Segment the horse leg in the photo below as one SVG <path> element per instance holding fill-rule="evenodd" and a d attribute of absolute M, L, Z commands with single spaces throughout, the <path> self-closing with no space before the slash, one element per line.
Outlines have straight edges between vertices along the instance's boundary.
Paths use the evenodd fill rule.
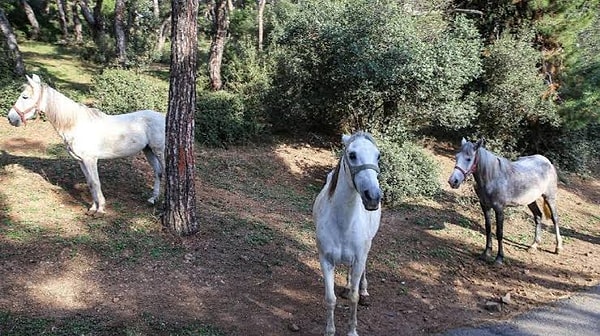
<path fill-rule="evenodd" d="M 353 265 L 352 269 L 351 282 L 351 288 L 349 298 L 351 302 L 350 312 L 351 314 L 349 321 L 349 329 L 348 336 L 358 336 L 357 330 L 357 311 L 359 299 L 359 291 L 360 283 L 366 267 L 366 259 L 362 259 L 364 260 L 359 260 L 359 262 Z"/>
<path fill-rule="evenodd" d="M 95 192 L 93 191 L 93 187 L 92 183 L 88 170 L 83 162 L 84 161 L 78 161 L 78 162 L 86 180 L 86 183 L 93 199 L 91 207 L 88 209 L 87 214 L 92 214 L 96 212 L 97 207 L 97 203 L 95 197 Z"/>
<path fill-rule="evenodd" d="M 105 199 L 102 193 L 101 188 L 101 184 L 99 179 L 97 163 L 97 158 L 91 158 L 89 159 L 85 159 L 80 162 L 81 167 L 88 180 L 88 183 L 94 202 L 90 208 L 89 207 L 88 213 L 93 215 L 98 214 L 105 214 Z"/>
<path fill-rule="evenodd" d="M 326 336 L 335 336 L 335 329 L 334 312 L 336 304 L 336 298 L 334 290 L 334 284 L 335 280 L 334 275 L 334 265 L 323 258 L 320 258 L 321 269 L 323 274 L 325 289 L 325 302 L 327 311 L 326 318 Z"/>
<path fill-rule="evenodd" d="M 555 232 L 556 238 L 556 242 L 555 253 L 558 255 L 563 248 L 562 243 L 562 239 L 560 235 L 559 228 L 559 221 L 557 213 L 556 204 L 556 202 L 554 198 L 546 197 L 544 197 L 545 206 L 547 206 L 547 207 L 550 212 L 551 218 L 554 225 Z"/>
<path fill-rule="evenodd" d="M 484 216 L 486 236 L 486 246 L 483 252 L 480 256 L 479 258 L 482 260 L 486 261 L 487 259 L 491 257 L 492 246 L 491 229 L 491 221 L 490 219 L 491 215 L 491 211 L 492 209 L 488 207 L 481 204 Z"/>
<path fill-rule="evenodd" d="M 494 263 L 497 265 L 502 265 L 504 256 L 503 249 L 503 224 L 504 218 L 503 209 L 500 207 L 494 208 L 496 216 L 496 233 L 498 244 L 498 253 Z"/>
<path fill-rule="evenodd" d="M 541 223 L 542 213 L 539 208 L 536 202 L 535 201 L 529 204 L 528 205 L 529 210 L 530 209 L 533 214 L 535 225 L 536 225 L 535 230 L 535 234 L 534 241 L 530 247 L 529 246 L 529 251 L 531 252 L 535 252 L 538 248 L 538 244 L 541 243 Z"/>
<path fill-rule="evenodd" d="M 369 294 L 367 288 L 368 290 L 368 284 L 366 276 L 366 266 L 365 269 L 362 274 L 360 281 L 359 292 L 359 305 L 364 306 L 369 306 L 370 304 L 369 299 L 368 301 Z"/>
<path fill-rule="evenodd" d="M 148 199 L 148 203 L 154 204 L 159 197 L 160 191 L 160 186 L 162 173 L 162 169 L 161 164 L 157 156 L 150 147 L 146 147 L 143 151 L 146 157 L 154 172 L 154 176 L 153 193 L 152 197 Z"/>

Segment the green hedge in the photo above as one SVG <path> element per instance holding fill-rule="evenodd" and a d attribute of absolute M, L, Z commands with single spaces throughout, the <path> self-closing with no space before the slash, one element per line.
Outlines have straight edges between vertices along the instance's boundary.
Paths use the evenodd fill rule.
<path fill-rule="evenodd" d="M 168 105 L 168 83 L 132 70 L 114 69 L 106 69 L 100 74 L 93 77 L 92 95 L 97 102 L 96 107 L 108 114 L 122 114 L 144 109 L 150 109 L 166 113 Z"/>
<path fill-rule="evenodd" d="M 248 142 L 262 132 L 263 126 L 256 118 L 255 114 L 250 111 L 242 95 L 232 93 L 224 91 L 219 91 L 215 92 L 198 92 L 195 120 L 195 137 L 197 141 L 208 146 L 219 147 L 234 144 L 243 144 Z"/>
<path fill-rule="evenodd" d="M 405 142 L 401 145 L 391 141 L 383 139 L 378 139 L 377 141 L 381 154 L 380 164 L 381 168 L 381 173 L 379 178 L 381 187 L 384 193 L 384 203 L 390 207 L 394 207 L 398 206 L 408 198 L 431 197 L 440 192 L 439 177 L 440 172 L 439 167 L 435 160 L 430 156 L 419 146 L 411 142 Z"/>

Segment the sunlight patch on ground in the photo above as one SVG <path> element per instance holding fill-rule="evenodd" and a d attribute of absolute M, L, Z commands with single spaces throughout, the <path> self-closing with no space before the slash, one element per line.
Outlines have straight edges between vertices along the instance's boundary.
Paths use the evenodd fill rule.
<path fill-rule="evenodd" d="M 88 308 L 88 304 L 85 300 L 89 293 L 97 293 L 99 290 L 95 283 L 91 281 L 84 276 L 91 268 L 90 261 L 79 258 L 70 260 L 64 264 L 59 264 L 51 262 L 40 262 L 39 268 L 32 273 L 37 273 L 26 280 L 26 289 L 30 296 L 42 305 L 47 306 L 54 307 L 58 309 L 81 309 Z M 32 282 L 28 279 L 41 279 L 36 283 Z M 57 267 L 64 268 L 63 272 L 57 272 Z"/>
<path fill-rule="evenodd" d="M 307 168 L 314 168 L 316 163 L 328 162 L 333 169 L 337 161 L 330 151 L 310 147 L 310 145 L 303 145 L 311 151 L 298 152 L 298 149 L 286 144 L 280 144 L 275 150 L 275 152 L 280 159 L 285 163 L 292 174 L 301 176 L 307 173 Z"/>

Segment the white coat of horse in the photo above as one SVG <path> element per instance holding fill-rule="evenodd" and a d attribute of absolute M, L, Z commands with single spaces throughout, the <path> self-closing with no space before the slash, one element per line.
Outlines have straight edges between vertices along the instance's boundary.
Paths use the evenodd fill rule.
<path fill-rule="evenodd" d="M 316 225 L 316 237 L 320 263 L 325 285 L 325 301 L 327 309 L 326 326 L 326 335 L 335 335 L 334 311 L 336 304 L 336 297 L 334 291 L 334 270 L 336 265 L 344 264 L 349 266 L 347 288 L 351 306 L 348 335 L 357 336 L 357 306 L 361 297 L 367 296 L 366 263 L 373 239 L 379 228 L 381 213 L 381 192 L 378 179 L 379 169 L 379 151 L 372 136 L 363 132 L 358 132 L 350 136 L 345 134 L 342 138 L 345 149 L 335 169 L 328 174 L 326 183 L 313 204 L 313 219 Z"/>
<path fill-rule="evenodd" d="M 143 151 L 154 172 L 153 196 L 147 200 L 154 205 L 159 196 L 162 172 L 164 168 L 165 126 L 165 115 L 151 110 L 143 110 L 121 115 L 108 115 L 97 109 L 89 108 L 70 99 L 54 89 L 42 83 L 39 77 L 35 73 L 32 77 L 26 76 L 28 83 L 7 115 L 10 124 L 18 127 L 26 124 L 26 121 L 35 117 L 40 114 L 44 115 L 53 126 L 66 145 L 70 155 L 78 161 L 85 177 L 93 198 L 93 203 L 87 212 L 91 214 L 103 214 L 105 210 L 105 199 L 101 190 L 101 184 L 99 179 L 97 163 L 98 159 L 109 159 L 130 156 Z"/>

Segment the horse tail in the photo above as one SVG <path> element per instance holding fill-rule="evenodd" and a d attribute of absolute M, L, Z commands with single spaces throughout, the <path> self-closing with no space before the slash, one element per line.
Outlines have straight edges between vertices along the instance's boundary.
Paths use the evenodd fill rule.
<path fill-rule="evenodd" d="M 552 212 L 549 206 L 547 201 L 545 200 L 544 199 L 543 206 L 543 210 L 544 214 L 548 220 L 552 218 Z"/>

